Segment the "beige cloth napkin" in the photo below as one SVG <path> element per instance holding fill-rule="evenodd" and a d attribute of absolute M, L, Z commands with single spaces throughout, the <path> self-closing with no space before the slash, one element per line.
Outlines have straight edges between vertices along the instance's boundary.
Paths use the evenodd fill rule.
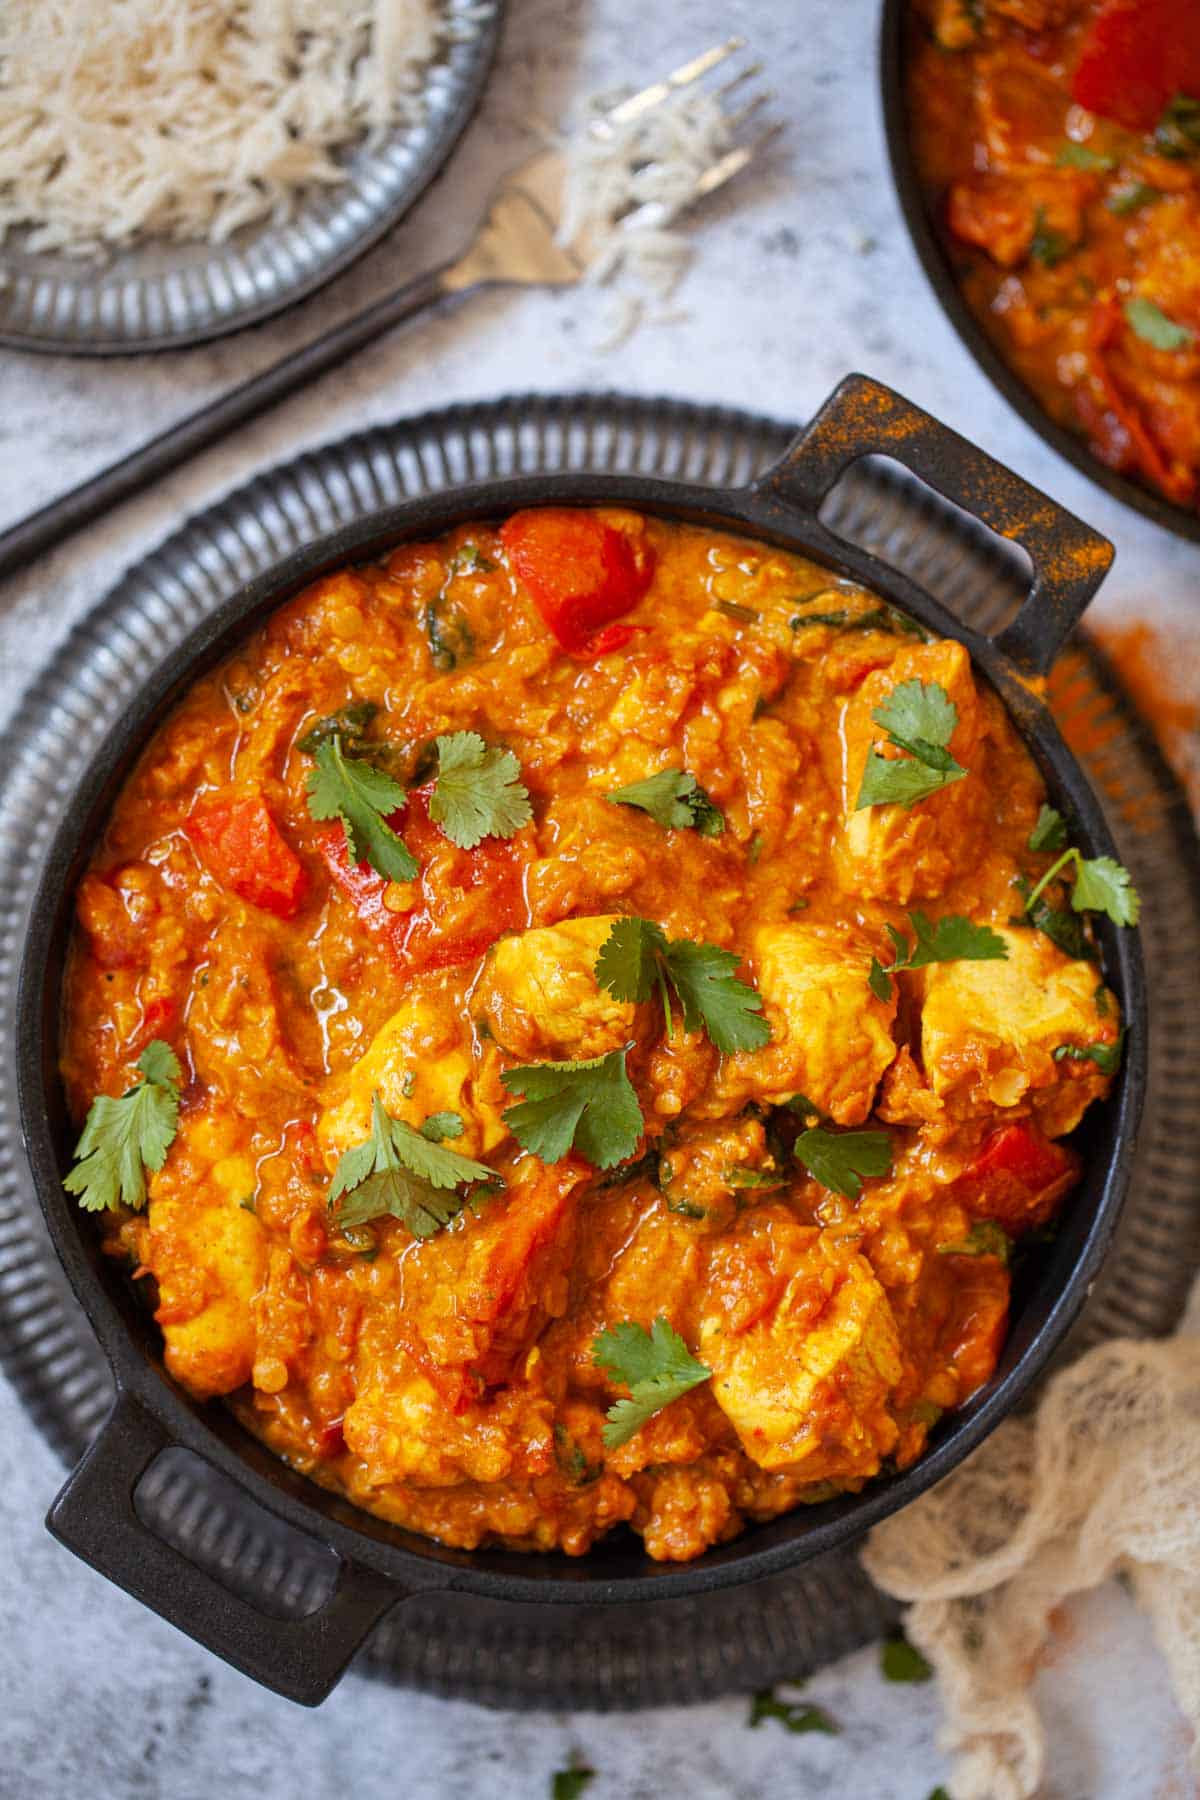
<path fill-rule="evenodd" d="M 945 1713 L 940 1746 L 955 1757 L 951 1800 L 1030 1800 L 1038 1791 L 1044 1765 L 1045 1732 L 1030 1691 L 1053 1611 L 1067 1598 L 1122 1572 L 1151 1621 L 1179 1702 L 1195 1734 L 1194 1764 L 1200 1774 L 1200 1282 L 1174 1338 L 1155 1341 L 1114 1340 L 1089 1352 L 1049 1381 L 1034 1415 L 1007 1420 L 954 1474 L 871 1534 L 861 1560 L 879 1587 L 911 1605 L 905 1629 L 938 1673 Z"/>

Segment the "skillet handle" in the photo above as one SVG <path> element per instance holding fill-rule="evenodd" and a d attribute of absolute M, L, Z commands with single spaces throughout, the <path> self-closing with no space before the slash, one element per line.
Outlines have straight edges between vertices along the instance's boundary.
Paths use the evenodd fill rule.
<path fill-rule="evenodd" d="M 150 1412 L 127 1392 L 121 1390 L 99 1434 L 55 1500 L 47 1517 L 47 1528 L 71 1551 L 170 1623 L 261 1684 L 301 1704 L 315 1707 L 332 1690 L 355 1652 L 384 1613 L 410 1592 L 351 1562 L 343 1561 L 335 1590 L 317 1610 L 299 1619 L 267 1615 L 219 1582 L 159 1536 L 138 1516 L 133 1491 L 155 1457 L 175 1442 Z"/>
<path fill-rule="evenodd" d="M 1022 545 L 1033 563 L 1033 582 L 1016 618 L 996 637 L 997 647 L 1025 674 L 1046 675 L 1112 564 L 1114 548 L 1104 537 L 986 453 L 888 387 L 860 373 L 845 378 L 781 459 L 754 482 L 753 491 L 762 499 L 815 515 L 835 482 L 856 461 L 868 454 L 888 455 L 1003 537 Z"/>

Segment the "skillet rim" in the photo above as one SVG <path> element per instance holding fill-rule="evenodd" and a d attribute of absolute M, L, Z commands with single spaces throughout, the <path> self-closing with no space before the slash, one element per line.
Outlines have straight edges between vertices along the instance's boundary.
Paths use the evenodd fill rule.
<path fill-rule="evenodd" d="M 430 1588 L 456 1589 L 495 1599 L 574 1604 L 683 1596 L 760 1579 L 846 1544 L 949 1472 L 1021 1399 L 1075 1318 L 1107 1249 L 1124 1199 L 1145 1083 L 1145 994 L 1138 933 L 1108 929 L 1105 960 L 1132 1028 L 1119 1088 L 1107 1104 L 1115 1147 L 1075 1261 L 1039 1321 L 1015 1320 L 1004 1350 L 1013 1365 L 953 1418 L 936 1444 L 911 1468 L 855 1495 L 784 1515 L 685 1565 L 655 1565 L 638 1556 L 638 1574 L 585 1573 L 604 1557 L 514 1552 L 453 1552 L 376 1520 L 294 1473 L 248 1435 L 238 1447 L 142 1353 L 92 1266 L 79 1214 L 62 1192 L 43 1080 L 47 1016 L 43 988 L 52 942 L 69 916 L 67 879 L 83 835 L 180 692 L 268 613 L 323 572 L 377 555 L 383 547 L 473 518 L 494 517 L 524 504 L 620 504 L 713 524 L 802 550 L 835 571 L 856 576 L 936 631 L 964 643 L 999 694 L 1057 799 L 1066 797 L 1085 850 L 1110 855 L 1115 849 L 1088 781 L 1060 738 L 1048 713 L 990 639 L 969 629 L 899 572 L 830 533 L 814 517 L 767 508 L 757 488 L 725 488 L 636 476 L 574 472 L 460 485 L 364 514 L 351 526 L 312 541 L 230 597 L 154 668 L 134 704 L 93 756 L 53 837 L 37 888 L 18 993 L 19 1100 L 35 1183 L 57 1254 L 124 1390 L 133 1395 L 168 1429 L 172 1442 L 194 1449 L 284 1521 L 395 1586 L 395 1597 Z M 265 1473 L 248 1447 L 261 1451 L 271 1468 Z M 554 1570 L 530 1575 L 531 1564 L 547 1562 Z"/>

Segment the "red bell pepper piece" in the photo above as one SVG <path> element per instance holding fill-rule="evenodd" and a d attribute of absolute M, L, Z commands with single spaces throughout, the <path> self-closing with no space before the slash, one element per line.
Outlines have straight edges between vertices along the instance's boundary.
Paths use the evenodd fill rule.
<path fill-rule="evenodd" d="M 593 511 L 565 509 L 536 509 L 514 514 L 501 528 L 500 537 L 511 566 L 561 646 L 573 654 L 599 655 L 628 640 L 602 630 L 634 607 L 648 589 L 654 573 L 654 557 L 649 545 L 603 522 Z"/>
<path fill-rule="evenodd" d="M 1200 9 L 1195 0 L 1105 0 L 1096 14 L 1085 37 L 1072 83 L 1072 97 L 1079 105 L 1137 132 L 1153 131 L 1172 97 L 1181 94 L 1200 99 Z"/>
<path fill-rule="evenodd" d="M 967 1173 L 970 1178 L 981 1179 L 1000 1172 L 1012 1176 L 1033 1194 L 1055 1183 L 1072 1165 L 1072 1157 L 1025 1123 L 1001 1126 L 989 1135 Z"/>
<path fill-rule="evenodd" d="M 1115 453 L 1108 448 L 1108 435 L 1102 434 L 1102 420 L 1081 407 L 1081 416 L 1092 435 L 1107 452 L 1103 459 L 1118 467 L 1131 463 L 1166 495 L 1180 504 L 1188 504 L 1195 496 L 1195 480 L 1185 468 L 1171 464 L 1157 445 L 1135 402 L 1123 393 L 1106 355 L 1126 329 L 1122 310 L 1115 296 L 1095 301 L 1089 323 L 1090 366 L 1104 393 L 1107 410 L 1119 431 Z"/>
<path fill-rule="evenodd" d="M 1001 1126 L 985 1139 L 977 1155 L 955 1184 L 954 1196 L 973 1218 L 992 1220 L 1013 1236 L 1047 1221 L 1077 1176 L 1081 1160 L 1072 1149 L 1049 1141 L 1032 1123 L 1024 1122 Z"/>
<path fill-rule="evenodd" d="M 319 848 L 333 879 L 351 901 L 363 925 L 384 940 L 399 970 L 406 971 L 450 967 L 482 955 L 503 932 L 526 922 L 520 855 L 509 841 L 487 838 L 471 851 L 454 847 L 428 815 L 429 786 L 410 792 L 407 806 L 387 821 L 404 840 L 420 867 L 414 883 L 421 897 L 411 909 L 393 912 L 384 901 L 391 883 L 366 862 L 351 863 L 342 826 L 335 822 L 319 833 Z M 431 879 L 430 864 L 436 855 L 438 880 Z"/>
<path fill-rule="evenodd" d="M 202 801 L 184 823 L 183 830 L 216 880 L 242 899 L 283 919 L 291 919 L 301 906 L 309 883 L 303 866 L 282 835 L 260 795 Z"/>

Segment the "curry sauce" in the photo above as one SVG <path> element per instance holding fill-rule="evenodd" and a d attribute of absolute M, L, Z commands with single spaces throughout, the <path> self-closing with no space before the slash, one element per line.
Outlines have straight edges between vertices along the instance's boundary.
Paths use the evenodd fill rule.
<path fill-rule="evenodd" d="M 1110 1085 L 1121 1028 L 1082 919 L 1070 954 L 1022 906 L 1055 857 L 1035 843 L 1046 796 L 1032 759 L 959 643 L 932 640 L 876 597 L 798 557 L 709 529 L 613 511 L 521 513 L 498 529 L 472 525 L 316 582 L 195 685 L 141 755 L 79 889 L 61 1062 L 74 1115 L 129 1090 L 148 1044 L 168 1045 L 179 1063 L 179 1123 L 141 1211 L 118 1203 L 102 1215 L 107 1249 L 128 1262 L 161 1327 L 168 1370 L 196 1398 L 225 1397 L 246 1426 L 295 1467 L 371 1512 L 452 1545 L 583 1551 L 624 1521 L 657 1559 L 688 1560 L 745 1526 L 913 1462 L 938 1418 L 989 1379 L 1006 1335 L 1011 1247 L 1051 1220 L 1080 1171 L 1066 1137 Z M 908 802 L 861 803 L 867 769 L 912 760 L 878 720 L 901 698 L 934 700 L 945 726 L 941 785 Z M 372 1135 L 434 1166 L 416 1140 L 483 1172 L 459 1192 L 421 1187 L 434 1212 L 354 1208 Z M 660 1321 L 699 1372 L 615 1431 L 613 1409 L 640 1390 L 595 1352 L 602 1334 L 630 1327 L 647 1347 Z M 629 1083 L 635 1111 L 622 1156 L 587 1148 L 615 1141 L 603 1094 L 573 1123 L 533 1092 L 588 1065 Z M 338 760 L 387 821 L 323 800 L 320 779 Z M 485 826 L 475 843 L 448 810 L 450 744 Z M 657 979 L 610 975 L 611 946 L 642 931 Z M 685 983 L 702 965 L 741 1011 L 722 1027 Z M 652 807 L 619 796 L 659 774 L 670 797 Z M 960 954 L 921 961 L 947 919 Z M 389 1190 L 411 1194 L 425 1177 L 407 1168 Z"/>

